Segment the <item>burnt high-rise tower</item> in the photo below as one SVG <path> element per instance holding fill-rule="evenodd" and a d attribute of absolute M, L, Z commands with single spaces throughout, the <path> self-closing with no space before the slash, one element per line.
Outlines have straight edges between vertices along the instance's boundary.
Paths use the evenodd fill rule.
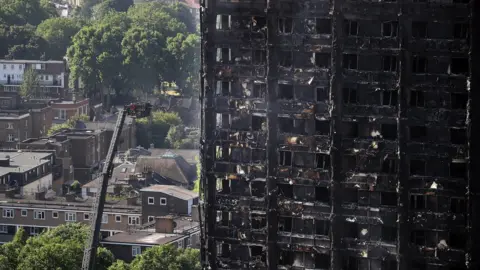
<path fill-rule="evenodd" d="M 480 183 L 478 112 L 480 108 L 479 63 L 478 47 L 480 22 L 477 17 L 479 1 L 455 0 L 202 0 L 202 135 L 203 249 L 202 258 L 206 269 L 249 269 L 420 270 L 479 269 L 480 249 L 477 200 Z"/>

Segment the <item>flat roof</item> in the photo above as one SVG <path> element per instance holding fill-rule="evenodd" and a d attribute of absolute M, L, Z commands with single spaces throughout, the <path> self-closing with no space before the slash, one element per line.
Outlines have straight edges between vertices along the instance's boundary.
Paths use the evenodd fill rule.
<path fill-rule="evenodd" d="M 10 167 L 4 167 L 0 166 L 0 175 L 6 174 L 12 172 L 20 173 L 28 171 L 34 168 L 47 163 L 51 160 L 45 159 L 54 154 L 51 152 L 25 152 L 19 151 L 21 152 L 0 152 L 0 159 L 10 159 Z"/>
<path fill-rule="evenodd" d="M 144 231 L 137 231 L 133 232 L 126 232 L 118 233 L 106 238 L 101 241 L 102 243 L 111 244 L 117 243 L 119 244 L 123 243 L 143 245 L 160 245 L 167 244 L 176 240 L 186 237 L 186 235 L 181 235 L 173 233 L 159 233 Z"/>
<path fill-rule="evenodd" d="M 27 113 L 25 114 L 10 114 L 0 113 L 0 120 L 17 120 L 26 118 L 30 116 L 31 115 Z"/>
<path fill-rule="evenodd" d="M 140 190 L 142 192 L 158 192 L 171 195 L 171 196 L 186 200 L 198 198 L 199 195 L 197 193 L 181 187 L 170 185 L 153 185 L 148 187 L 147 187 Z"/>
<path fill-rule="evenodd" d="M 64 64 L 64 62 L 63 61 L 53 60 L 41 61 L 43 60 L 16 60 L 0 59 L 0 62 L 3 63 L 17 63 L 22 64 L 20 63 L 31 64 Z"/>

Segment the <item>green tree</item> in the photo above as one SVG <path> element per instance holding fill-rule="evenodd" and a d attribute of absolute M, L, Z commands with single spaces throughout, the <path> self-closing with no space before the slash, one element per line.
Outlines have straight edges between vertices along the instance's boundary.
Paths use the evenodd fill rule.
<path fill-rule="evenodd" d="M 58 227 L 43 233 L 39 236 L 31 237 L 26 240 L 26 235 L 22 228 L 18 230 L 13 241 L 0 247 L 0 269 L 17 270 L 57 269 L 70 269 L 75 270 L 80 269 L 83 256 L 83 251 L 89 230 L 88 226 L 77 223 L 70 223 Z M 101 248 L 98 251 L 98 259 L 97 269 L 107 269 L 114 261 L 113 255 L 105 249 Z"/>
<path fill-rule="evenodd" d="M 141 255 L 136 257 L 128 267 L 125 263 L 118 262 L 111 266 L 108 270 L 200 270 L 201 268 L 199 250 L 187 248 L 188 249 L 178 249 L 171 245 L 163 245 L 161 246 L 155 246 L 147 250 Z"/>
<path fill-rule="evenodd" d="M 82 115 L 76 115 L 72 117 L 64 123 L 54 125 L 48 130 L 47 135 L 50 136 L 58 132 L 63 129 L 69 129 L 74 128 L 77 121 L 89 121 L 89 116 L 84 114 Z"/>
<path fill-rule="evenodd" d="M 37 72 L 34 69 L 30 68 L 26 70 L 24 74 L 23 81 L 20 87 L 20 94 L 23 98 L 28 100 L 37 96 L 39 87 L 40 86 Z"/>
<path fill-rule="evenodd" d="M 176 126 L 182 124 L 182 121 L 178 114 L 174 112 L 162 112 L 158 111 L 152 113 L 152 125 L 153 126 L 149 127 L 148 122 L 148 118 L 137 119 L 138 128 L 137 131 L 137 140 L 139 144 L 149 148 L 149 144 L 152 143 L 157 147 L 167 147 L 166 137 L 171 126 Z M 150 129 L 152 136 L 152 142 L 148 141 L 148 138 L 146 134 L 148 129 Z"/>
<path fill-rule="evenodd" d="M 47 54 L 49 59 L 61 60 L 66 54 L 67 48 L 71 45 L 72 41 L 72 37 L 79 31 L 80 27 L 79 23 L 69 18 L 51 18 L 44 21 L 37 27 L 36 31 L 36 35 L 42 38 L 47 42 L 48 46 L 48 52 Z"/>
<path fill-rule="evenodd" d="M 196 192 L 200 192 L 200 187 L 201 169 L 201 164 L 200 157 L 198 156 L 195 157 L 196 165 L 196 169 L 197 181 L 196 179 L 194 183 L 194 187 L 193 191 Z"/>
<path fill-rule="evenodd" d="M 2 20 L 8 25 L 23 25 L 27 24 L 36 25 L 40 24 L 42 21 L 57 15 L 49 1 L 43 0 L 42 1 L 36 0 L 0 0 L 0 6 L 2 11 L 0 14 L 2 16 Z"/>
<path fill-rule="evenodd" d="M 166 137 L 166 141 L 168 144 L 170 148 L 178 149 L 181 145 L 183 138 L 184 140 L 186 135 L 185 132 L 185 126 L 183 125 L 179 125 L 177 126 L 172 126 L 170 127 Z"/>
<path fill-rule="evenodd" d="M 101 2 L 92 7 L 92 17 L 97 20 L 102 18 L 107 14 L 111 12 L 126 12 L 133 4 L 133 0 L 105 0 Z"/>

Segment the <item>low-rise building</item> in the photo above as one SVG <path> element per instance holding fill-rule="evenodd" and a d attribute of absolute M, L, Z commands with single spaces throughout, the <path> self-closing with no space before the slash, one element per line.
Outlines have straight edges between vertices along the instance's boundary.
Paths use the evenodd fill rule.
<path fill-rule="evenodd" d="M 154 221 L 155 217 L 161 215 L 175 214 L 187 216 L 192 215 L 192 208 L 194 205 L 198 205 L 198 200 L 199 198 L 198 193 L 180 187 L 169 185 L 153 185 L 140 190 L 142 205 L 142 221 L 146 223 Z"/>
<path fill-rule="evenodd" d="M 90 111 L 89 98 L 78 100 L 75 99 L 71 100 L 52 100 L 50 104 L 52 108 L 55 123 L 62 123 L 67 120 L 68 120 L 74 116 L 79 115 L 90 115 Z"/>
<path fill-rule="evenodd" d="M 0 112 L 0 139 L 1 147 L 5 149 L 15 149 L 17 143 L 21 141 L 29 138 L 32 133 L 32 118 L 31 114 L 27 113 L 19 113 L 21 114 L 13 113 L 4 113 Z"/>
<path fill-rule="evenodd" d="M 126 117 L 120 136 L 120 141 L 117 147 L 117 151 L 125 151 L 136 146 L 136 125 L 135 118 L 130 117 Z M 109 145 L 114 132 L 116 121 L 116 117 L 113 121 L 101 122 L 83 122 L 86 129 L 97 130 L 106 130 L 107 141 Z"/>
<path fill-rule="evenodd" d="M 199 222 L 190 218 L 169 216 L 156 217 L 155 224 L 149 229 L 139 230 L 115 234 L 102 240 L 101 243 L 104 247 L 111 251 L 116 258 L 130 263 L 134 258 L 142 253 L 149 248 L 160 245 L 171 244 L 178 248 L 197 248 L 200 244 L 200 231 Z"/>
<path fill-rule="evenodd" d="M 59 98 L 64 97 L 64 93 L 68 86 L 68 73 L 66 67 L 65 62 L 61 61 L 22 60 L 12 60 L 0 59 L 0 92 L 7 93 L 20 93 L 20 87 L 23 82 L 25 71 L 29 69 L 34 69 L 37 73 L 39 85 L 35 91 L 37 95 L 36 98 L 46 97 L 53 98 Z"/>
<path fill-rule="evenodd" d="M 10 190 L 16 193 L 24 194 L 33 192 L 34 191 L 52 187 L 53 175 L 58 169 L 55 163 L 55 156 L 54 152 L 34 152 L 12 151 L 3 150 L 5 151 L 0 152 L 0 192 L 4 193 Z"/>

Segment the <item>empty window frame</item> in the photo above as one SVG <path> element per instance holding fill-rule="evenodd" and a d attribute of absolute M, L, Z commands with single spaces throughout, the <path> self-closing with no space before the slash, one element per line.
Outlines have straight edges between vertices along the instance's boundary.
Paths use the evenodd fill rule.
<path fill-rule="evenodd" d="M 357 223 L 345 221 L 344 223 L 344 227 L 343 231 L 345 232 L 345 237 L 350 238 L 358 238 L 358 236 L 359 228 Z"/>
<path fill-rule="evenodd" d="M 427 197 L 423 195 L 416 194 L 412 194 L 411 196 L 410 194 L 410 209 L 415 210 L 424 210 L 426 209 L 427 201 Z"/>
<path fill-rule="evenodd" d="M 382 173 L 393 174 L 395 174 L 397 171 L 397 160 L 392 158 L 387 158 L 382 161 Z"/>
<path fill-rule="evenodd" d="M 317 87 L 316 90 L 316 98 L 317 102 L 324 102 L 328 100 L 329 98 L 329 92 L 327 88 L 323 87 Z"/>
<path fill-rule="evenodd" d="M 383 22 L 382 25 L 382 36 L 385 37 L 397 37 L 398 33 L 398 22 L 394 21 L 389 21 L 387 22 Z"/>
<path fill-rule="evenodd" d="M 343 57 L 343 68 L 346 69 L 357 69 L 358 63 L 358 55 L 354 54 L 344 54 Z"/>
<path fill-rule="evenodd" d="M 316 155 L 315 153 L 316 167 L 316 168 L 323 169 L 325 170 L 330 168 L 330 155 L 317 153 Z"/>
<path fill-rule="evenodd" d="M 256 98 L 264 98 L 266 93 L 266 84 L 264 83 L 254 83 L 253 86 L 253 97 Z"/>
<path fill-rule="evenodd" d="M 383 242 L 390 243 L 396 242 L 397 238 L 397 229 L 396 227 L 386 226 L 382 226 L 381 229 L 382 229 L 381 236 Z"/>
<path fill-rule="evenodd" d="M 357 90 L 353 88 L 343 88 L 343 100 L 344 104 L 357 104 Z"/>
<path fill-rule="evenodd" d="M 381 98 L 382 105 L 387 106 L 397 106 L 398 102 L 398 92 L 396 91 L 383 91 L 381 94 L 382 97 Z"/>
<path fill-rule="evenodd" d="M 467 164 L 464 162 L 451 162 L 449 167 L 450 171 L 450 177 L 455 178 L 460 178 L 465 179 L 467 175 Z"/>
<path fill-rule="evenodd" d="M 292 152 L 288 151 L 280 151 L 279 159 L 280 157 L 279 164 L 282 166 L 291 166 L 292 164 Z"/>
<path fill-rule="evenodd" d="M 451 248 L 455 249 L 459 249 L 463 250 L 465 248 L 467 241 L 466 234 L 462 232 L 449 232 L 449 239 L 448 243 Z"/>
<path fill-rule="evenodd" d="M 410 140 L 415 141 L 422 141 L 426 140 L 427 136 L 427 130 L 426 126 L 410 126 L 409 129 L 409 134 Z"/>
<path fill-rule="evenodd" d="M 253 64 L 256 65 L 261 65 L 266 63 L 266 51 L 264 50 L 253 50 Z"/>
<path fill-rule="evenodd" d="M 426 165 L 425 161 L 421 160 L 410 160 L 410 175 L 425 175 L 426 169 Z"/>
<path fill-rule="evenodd" d="M 344 192 L 343 192 L 345 196 L 344 197 L 344 202 L 347 203 L 358 203 L 358 189 L 356 188 L 344 188 Z"/>
<path fill-rule="evenodd" d="M 294 130 L 294 120 L 293 118 L 285 117 L 279 117 L 278 120 L 278 127 L 281 132 L 290 133 Z"/>
<path fill-rule="evenodd" d="M 223 96 L 227 96 L 230 94 L 231 82 L 227 81 L 217 81 L 216 84 L 216 94 L 219 95 Z"/>
<path fill-rule="evenodd" d="M 321 202 L 325 203 L 329 203 L 330 201 L 330 193 L 328 188 L 326 187 L 315 187 L 315 200 Z"/>
<path fill-rule="evenodd" d="M 425 100 L 424 93 L 423 91 L 419 91 L 414 90 L 410 91 L 410 106 L 413 107 L 424 107 L 425 105 Z"/>
<path fill-rule="evenodd" d="M 450 72 L 453 74 L 459 74 L 468 75 L 469 71 L 469 63 L 468 58 L 453 58 L 451 59 L 450 68 Z"/>
<path fill-rule="evenodd" d="M 389 55 L 387 56 L 383 56 L 382 67 L 384 71 L 395 72 L 397 71 L 397 58 L 398 57 Z"/>
<path fill-rule="evenodd" d="M 217 62 L 227 62 L 231 61 L 231 49 L 229 48 L 217 48 L 217 52 L 216 57 Z"/>
<path fill-rule="evenodd" d="M 427 65 L 428 65 L 426 57 L 415 55 L 417 56 L 413 56 L 412 63 L 412 72 L 415 73 L 426 73 L 427 71 Z"/>
<path fill-rule="evenodd" d="M 396 206 L 397 204 L 397 193 L 395 192 L 381 192 L 381 205 L 388 206 Z"/>
<path fill-rule="evenodd" d="M 344 23 L 345 31 L 345 35 L 348 36 L 357 36 L 358 34 L 358 23 L 355 21 L 349 20 L 345 20 Z"/>
<path fill-rule="evenodd" d="M 467 39 L 468 37 L 469 30 L 469 26 L 467 23 L 461 22 L 459 22 L 454 24 L 453 33 L 453 37 L 456 39 Z"/>
<path fill-rule="evenodd" d="M 382 124 L 381 127 L 381 134 L 384 140 L 396 140 L 397 138 L 397 124 Z"/>
<path fill-rule="evenodd" d="M 316 220 L 314 221 L 315 227 L 315 234 L 320 235 L 328 236 L 330 231 L 330 222 L 327 220 Z"/>
<path fill-rule="evenodd" d="M 321 18 L 316 18 L 316 33 L 319 34 L 331 34 L 332 27 L 331 23 L 331 19 Z"/>
<path fill-rule="evenodd" d="M 459 145 L 466 144 L 467 140 L 466 129 L 464 128 L 450 128 L 450 142 L 453 144 L 457 144 Z"/>
<path fill-rule="evenodd" d="M 427 32 L 427 22 L 417 21 L 413 22 L 412 23 L 412 37 L 417 38 L 427 38 L 428 33 Z"/>
<path fill-rule="evenodd" d="M 461 109 L 463 110 L 467 108 L 468 96 L 468 94 L 466 93 L 451 93 L 451 108 L 454 109 Z"/>
<path fill-rule="evenodd" d="M 219 30 L 227 30 L 231 29 L 231 16 L 229 15 L 217 15 L 216 20 L 216 29 Z"/>
<path fill-rule="evenodd" d="M 293 29 L 293 19 L 291 18 L 286 17 L 284 18 L 279 18 L 278 21 L 278 29 L 279 33 L 287 34 L 292 33 Z"/>
<path fill-rule="evenodd" d="M 285 99 L 290 100 L 294 99 L 294 88 L 292 84 L 278 84 L 278 98 L 281 99 Z"/>
<path fill-rule="evenodd" d="M 411 236 L 411 242 L 416 245 L 423 246 L 425 246 L 427 242 L 426 232 L 422 230 L 415 230 L 417 231 L 412 231 Z"/>
<path fill-rule="evenodd" d="M 315 63 L 316 66 L 320 68 L 329 68 L 330 66 L 331 54 L 327 53 L 314 53 Z"/>
<path fill-rule="evenodd" d="M 329 135 L 330 133 L 330 121 L 326 120 L 320 120 L 316 119 L 315 122 L 315 134 L 318 135 Z"/>
<path fill-rule="evenodd" d="M 287 68 L 292 66 L 293 57 L 293 53 L 290 51 L 280 51 L 279 65 L 283 67 L 287 67 Z"/>
<path fill-rule="evenodd" d="M 466 206 L 465 199 L 463 198 L 450 198 L 450 211 L 453 213 L 458 214 L 465 213 L 466 211 Z"/>

